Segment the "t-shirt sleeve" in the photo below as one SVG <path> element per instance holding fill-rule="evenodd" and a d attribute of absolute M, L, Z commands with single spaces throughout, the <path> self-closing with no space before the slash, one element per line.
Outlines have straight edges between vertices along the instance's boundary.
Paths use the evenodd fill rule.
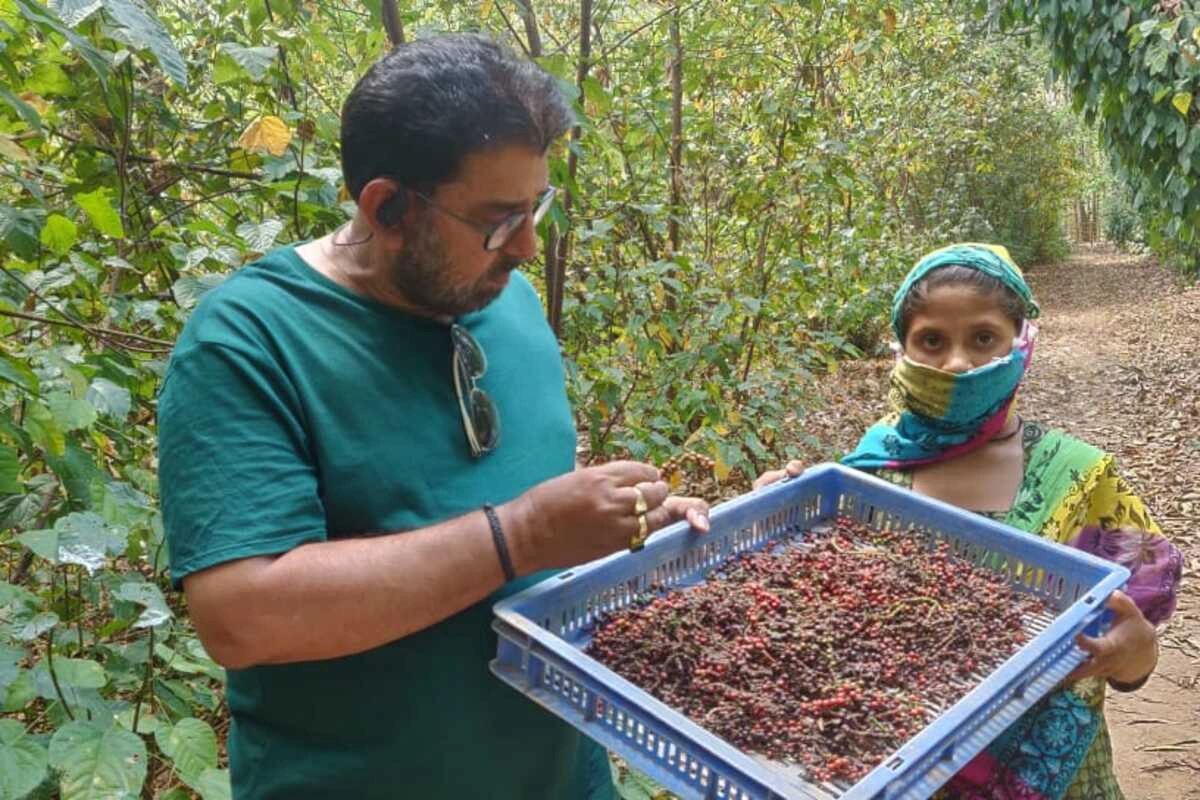
<path fill-rule="evenodd" d="M 224 562 L 247 557 L 280 554 L 307 542 L 326 540 L 327 531 L 317 472 L 297 399 L 283 370 L 265 353 L 218 344 L 200 343 L 174 355 L 160 393 L 158 410 L 159 466 L 161 505 L 173 583 L 178 587 L 187 575 Z"/>

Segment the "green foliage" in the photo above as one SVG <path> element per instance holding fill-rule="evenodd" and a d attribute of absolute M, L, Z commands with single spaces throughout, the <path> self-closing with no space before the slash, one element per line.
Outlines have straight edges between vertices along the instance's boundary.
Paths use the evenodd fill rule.
<path fill-rule="evenodd" d="M 1127 191 L 1117 187 L 1105 195 L 1101 210 L 1104 238 L 1123 249 L 1142 240 L 1143 235 L 1138 214 Z"/>
<path fill-rule="evenodd" d="M 1096 122 L 1118 178 L 1131 189 L 1134 207 L 1143 215 L 1151 243 L 1159 249 L 1182 255 L 1195 252 L 1200 224 L 1200 106 L 1194 101 L 1200 75 L 1200 10 L 1192 3 L 1165 3 L 1154 0 L 1057 0 L 1051 3 L 1032 0 L 1012 0 L 1004 15 L 1007 22 L 1037 24 L 1049 44 L 1054 67 L 1071 91 L 1075 108 Z M 1190 268 L 1197 269 L 1200 263 L 1193 260 Z"/>
<path fill-rule="evenodd" d="M 177 334 L 204 293 L 275 245 L 322 235 L 348 218 L 338 159 L 339 104 L 356 78 L 387 46 L 377 4 L 223 0 L 198 4 L 128 0 L 0 0 L 0 642 L 0 721 L 0 798 L 23 795 L 229 797 L 229 780 L 216 748 L 224 674 L 206 655 L 169 584 L 155 477 L 155 393 Z M 571 197 L 552 211 L 567 273 L 561 335 L 579 424 L 596 459 L 625 454 L 658 461 L 684 447 L 713 456 L 717 480 L 730 486 L 785 457 L 811 383 L 846 357 L 880 348 L 893 287 L 922 251 L 958 238 L 1000 240 L 1026 264 L 1062 253 L 1060 211 L 1097 173 L 1086 157 L 1088 134 L 1042 81 L 1047 56 L 993 37 L 962 2 L 758 3 L 598 4 L 586 77 L 578 84 L 579 3 L 549 0 L 536 4 L 543 63 L 571 91 L 582 123 L 579 140 L 551 152 L 551 180 Z M 521 3 L 402 3 L 406 33 L 481 29 L 524 47 Z M 677 195 L 672 193 L 672 22 L 682 53 Z M 1198 113 L 1179 88 L 1162 102 L 1177 116 Z"/>
<path fill-rule="evenodd" d="M 886 314 L 896 282 L 924 250 L 955 240 L 1003 241 L 1022 264 L 1053 260 L 1066 252 L 1060 213 L 1088 177 L 1077 151 L 1081 125 L 1046 86 L 1046 55 L 989 36 L 984 24 L 964 18 L 964 4 L 879 2 L 852 4 L 758 4 L 680 13 L 683 66 L 684 208 L 671 208 L 669 157 L 671 91 L 663 56 L 671 46 L 667 19 L 652 7 L 607 19 L 602 41 L 621 41 L 626 31 L 641 31 L 613 53 L 603 47 L 583 86 L 576 202 L 565 306 L 564 347 L 574 363 L 572 389 L 594 452 L 661 459 L 682 445 L 716 456 L 719 479 L 732 469 L 747 477 L 784 456 L 787 442 L 773 438 L 804 402 L 804 386 L 845 355 L 877 350 L 886 334 Z M 546 23 L 563 42 L 579 20 L 554 8 Z M 574 81 L 574 64 L 551 56 L 542 61 L 565 81 Z M 683 229 L 681 248 L 673 253 L 667 231 L 673 220 Z"/>

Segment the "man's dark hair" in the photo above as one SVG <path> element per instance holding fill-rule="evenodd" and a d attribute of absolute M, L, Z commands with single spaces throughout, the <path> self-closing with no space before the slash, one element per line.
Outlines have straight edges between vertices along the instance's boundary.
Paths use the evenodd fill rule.
<path fill-rule="evenodd" d="M 494 147 L 523 145 L 542 153 L 574 123 L 572 111 L 551 75 L 486 36 L 471 34 L 433 36 L 398 46 L 374 64 L 355 85 L 343 107 L 341 123 L 341 154 L 344 179 L 350 196 L 356 200 L 367 182 L 383 175 L 415 188 L 429 188 L 454 178 L 465 156 Z"/>

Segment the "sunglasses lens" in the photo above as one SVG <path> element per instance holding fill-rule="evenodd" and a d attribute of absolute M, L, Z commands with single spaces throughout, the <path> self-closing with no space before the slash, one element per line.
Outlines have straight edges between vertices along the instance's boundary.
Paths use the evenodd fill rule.
<path fill-rule="evenodd" d="M 482 390 L 476 389 L 471 392 L 471 400 L 469 412 L 477 442 L 484 451 L 494 449 L 499 439 L 499 423 L 498 412 L 492 399 Z"/>
<path fill-rule="evenodd" d="M 459 325 L 453 325 L 451 329 L 455 358 L 455 368 L 463 370 L 464 376 L 473 379 L 477 379 L 485 373 L 487 368 L 487 362 L 486 357 L 482 349 L 474 338 L 466 329 Z"/>
<path fill-rule="evenodd" d="M 459 324 L 451 325 L 453 352 L 452 366 L 455 388 L 472 456 L 479 457 L 495 448 L 499 440 L 499 414 L 494 402 L 487 393 L 477 387 L 474 383 L 487 371 L 487 359 L 481 347 L 471 334 Z"/>

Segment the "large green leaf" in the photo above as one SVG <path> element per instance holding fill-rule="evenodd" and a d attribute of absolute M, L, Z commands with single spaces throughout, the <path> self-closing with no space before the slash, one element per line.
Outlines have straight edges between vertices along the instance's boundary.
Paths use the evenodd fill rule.
<path fill-rule="evenodd" d="M 27 655 L 23 649 L 13 648 L 0 643 L 0 699 L 6 692 L 8 687 L 18 676 L 22 672 L 19 664 Z"/>
<path fill-rule="evenodd" d="M 236 43 L 227 42 L 219 45 L 218 68 L 224 59 L 229 59 L 254 80 L 261 80 L 266 74 L 277 57 L 278 52 L 276 47 L 247 47 Z M 231 73 L 227 68 L 221 67 L 221 75 L 214 73 L 214 78 L 217 83 L 225 83 L 232 79 L 237 73 Z"/>
<path fill-rule="evenodd" d="M 51 629 L 59 623 L 59 618 L 57 614 L 48 611 L 34 614 L 22 622 L 20 626 L 14 630 L 14 634 L 19 641 L 30 641 L 35 639 L 43 633 Z"/>
<path fill-rule="evenodd" d="M 0 800 L 20 800 L 40 784 L 47 774 L 48 755 L 45 747 L 29 736 L 20 722 L 12 719 L 0 719 Z"/>
<path fill-rule="evenodd" d="M 38 596 L 22 586 L 12 584 L 6 581 L 0 580 L 0 610 L 7 606 L 20 606 L 31 608 L 38 606 L 40 602 Z"/>
<path fill-rule="evenodd" d="M 50 5 L 67 26 L 74 27 L 100 9 L 102 4 L 101 0 L 51 0 Z"/>
<path fill-rule="evenodd" d="M 211 767 L 204 770 L 196 780 L 189 782 L 190 786 L 198 792 L 203 800 L 231 800 L 232 795 L 230 775 L 228 770 Z"/>
<path fill-rule="evenodd" d="M 113 723 L 108 726 L 77 720 L 65 725 L 56 732 L 50 742 L 49 764 L 61 773 L 60 788 L 63 800 L 136 800 L 142 789 L 147 769 L 145 744 L 141 738 Z"/>
<path fill-rule="evenodd" d="M 64 37 L 89 65 L 100 81 L 102 89 L 107 93 L 110 65 L 109 56 L 95 46 L 86 38 L 76 33 L 56 19 L 48 9 L 28 0 L 11 0 L 25 18 L 41 29 L 53 31 Z"/>
<path fill-rule="evenodd" d="M 0 354 L 0 380 L 6 380 L 35 393 L 38 391 L 39 382 L 33 371 L 23 363 Z"/>
<path fill-rule="evenodd" d="M 186 88 L 188 84 L 187 67 L 177 48 L 160 21 L 156 18 L 136 0 L 102 0 L 105 12 L 126 29 L 133 43 L 137 46 L 148 49 L 154 54 L 163 70 L 181 87 Z"/>
<path fill-rule="evenodd" d="M 124 238 L 124 231 L 120 217 L 114 208 L 110 196 L 112 191 L 107 185 L 96 189 L 91 192 L 77 194 L 74 199 L 87 214 L 95 226 L 100 232 L 117 239 Z"/>
<path fill-rule="evenodd" d="M 269 250 L 284 227 L 283 223 L 277 219 L 268 219 L 258 223 L 247 222 L 237 226 L 237 233 L 246 243 L 250 250 L 263 253 Z"/>
<path fill-rule="evenodd" d="M 50 410 L 42 403 L 34 401 L 26 404 L 26 413 L 22 423 L 23 429 L 28 432 L 34 442 L 48 452 L 58 456 L 65 453 L 66 445 L 65 436 Z"/>
<path fill-rule="evenodd" d="M 40 241 L 55 254 L 61 256 L 70 251 L 78 239 L 77 228 L 74 222 L 59 214 L 51 214 L 46 220 L 45 224 L 40 234 Z"/>
<path fill-rule="evenodd" d="M 126 582 L 121 585 L 115 593 L 118 598 L 138 604 L 143 607 L 143 611 L 134 625 L 135 628 L 154 627 L 162 624 L 171 619 L 172 614 L 158 586 L 149 582 Z"/>
<path fill-rule="evenodd" d="M 64 431 L 71 431 L 90 427 L 95 421 L 97 416 L 95 407 L 85 400 L 77 398 L 65 391 L 57 391 L 50 394 L 47 398 L 49 408 L 59 428 Z"/>
<path fill-rule="evenodd" d="M 83 659 L 60 657 L 53 660 L 54 672 L 61 686 L 67 686 L 84 689 L 98 689 L 104 687 L 109 681 L 102 664 L 89 659 Z M 43 660 L 38 666 L 44 668 L 49 672 L 49 664 Z"/>
<path fill-rule="evenodd" d="M 16 208 L 0 203 L 0 242 L 6 241 L 15 253 L 23 259 L 31 260 L 36 257 L 40 242 L 39 238 L 44 213 L 39 209 Z"/>
<path fill-rule="evenodd" d="M 109 556 L 123 552 L 127 541 L 127 533 L 122 527 L 108 524 L 99 516 L 90 512 L 73 512 L 57 520 L 53 529 L 27 531 L 16 538 L 40 556 L 54 563 L 79 564 L 91 573 L 105 565 Z"/>
<path fill-rule="evenodd" d="M 22 491 L 23 487 L 19 479 L 21 467 L 16 449 L 0 442 L 0 494 L 14 494 Z"/>
<path fill-rule="evenodd" d="M 225 678 L 225 671 L 202 651 L 195 654 L 195 658 L 190 658 L 163 644 L 156 642 L 154 651 L 156 656 L 163 662 L 163 668 L 177 672 L 191 675 L 202 674 L 222 682 Z"/>
<path fill-rule="evenodd" d="M 131 395 L 130 390 L 103 377 L 94 379 L 89 387 L 86 397 L 88 402 L 100 413 L 122 419 L 128 415 L 131 407 Z"/>
<path fill-rule="evenodd" d="M 218 766 L 218 746 L 216 734 L 206 722 L 195 718 L 185 718 L 173 726 L 159 728 L 155 733 L 155 738 L 160 748 L 171 760 L 179 776 L 190 785 L 197 781 L 206 770 Z"/>
<path fill-rule="evenodd" d="M 181 307 L 187 309 L 194 307 L 205 294 L 224 280 L 226 275 L 218 273 L 210 273 L 198 276 L 185 275 L 176 280 L 172 287 L 173 294 Z"/>
<path fill-rule="evenodd" d="M 25 122 L 34 130 L 40 132 L 42 127 L 40 116 L 35 108 L 30 105 L 19 98 L 7 89 L 0 85 L 0 100 L 3 100 L 10 105 Z"/>

